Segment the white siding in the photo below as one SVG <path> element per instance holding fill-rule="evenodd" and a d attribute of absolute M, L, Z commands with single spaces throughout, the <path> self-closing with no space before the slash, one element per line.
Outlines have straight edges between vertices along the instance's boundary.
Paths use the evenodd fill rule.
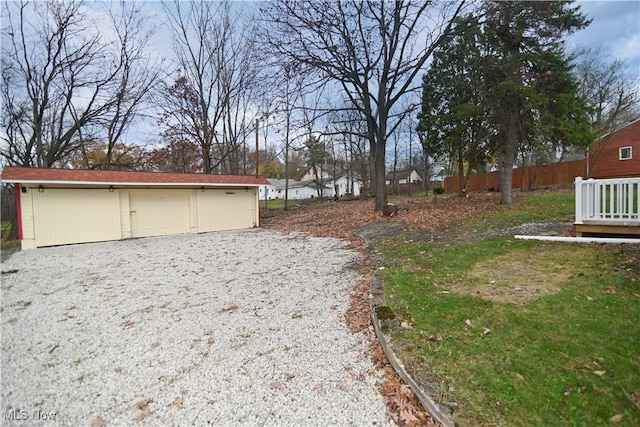
<path fill-rule="evenodd" d="M 121 229 L 121 237 L 124 239 L 131 237 L 131 219 L 129 199 L 129 190 L 119 190 L 120 198 L 120 207 Z"/>
<path fill-rule="evenodd" d="M 257 195 L 258 187 L 208 188 L 203 192 L 199 189 L 121 189 L 95 188 L 91 189 L 71 188 L 46 188 L 40 193 L 37 188 L 29 187 L 25 193 L 20 192 L 22 235 L 22 249 L 29 249 L 44 246 L 123 239 L 129 238 L 215 231 L 257 227 L 259 220 L 259 203 Z"/>
<path fill-rule="evenodd" d="M 121 229 L 119 203 L 119 193 L 115 191 L 111 192 L 107 189 L 80 189 L 72 190 L 47 188 L 41 192 L 36 189 L 30 189 L 33 202 L 33 221 L 36 246 L 44 246 L 121 239 Z"/>
<path fill-rule="evenodd" d="M 35 239 L 34 220 L 32 193 L 35 189 L 24 187 L 26 192 L 22 192 L 22 187 L 20 187 L 21 222 L 22 228 L 22 234 L 21 249 L 32 249 L 36 247 Z"/>
<path fill-rule="evenodd" d="M 198 232 L 205 232 L 236 229 L 249 228 L 253 227 L 257 225 L 256 202 L 256 188 L 246 189 L 235 188 L 233 189 L 208 189 L 203 192 L 197 190 L 197 206 Z"/>
<path fill-rule="evenodd" d="M 131 237 L 144 237 L 188 233 L 190 232 L 190 190 L 159 190 L 129 190 L 129 204 L 131 224 Z"/>

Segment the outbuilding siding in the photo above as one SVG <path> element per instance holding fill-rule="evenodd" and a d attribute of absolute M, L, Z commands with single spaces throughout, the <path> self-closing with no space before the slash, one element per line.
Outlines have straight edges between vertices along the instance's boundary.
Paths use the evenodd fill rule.
<path fill-rule="evenodd" d="M 268 182 L 262 177 L 173 174 L 159 174 L 124 172 L 86 171 L 16 168 L 7 167 L 2 174 L 2 181 L 16 183 L 20 234 L 23 249 L 45 246 L 186 233 L 194 233 L 255 227 L 259 225 L 258 186 Z"/>

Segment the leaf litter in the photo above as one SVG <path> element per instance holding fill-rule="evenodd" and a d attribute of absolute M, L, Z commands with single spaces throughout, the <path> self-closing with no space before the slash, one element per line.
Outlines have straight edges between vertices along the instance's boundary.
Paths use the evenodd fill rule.
<path fill-rule="evenodd" d="M 348 240 L 352 248 L 364 252 L 367 240 L 380 237 L 393 236 L 403 232 L 412 233 L 414 241 L 433 241 L 442 239 L 441 235 L 457 223 L 475 214 L 498 210 L 498 194 L 488 194 L 462 199 L 454 195 L 422 197 L 399 196 L 390 198 L 390 202 L 409 210 L 391 218 L 374 213 L 374 201 L 370 199 L 340 202 L 321 202 L 314 204 L 313 208 L 298 208 L 289 211 L 271 210 L 261 210 L 261 227 L 286 233 L 301 232 L 320 237 L 330 237 Z M 386 357 L 379 342 L 371 330 L 369 291 L 372 274 L 378 267 L 372 256 L 363 256 L 358 267 L 363 278 L 355 287 L 351 295 L 349 306 L 345 314 L 346 322 L 354 333 L 368 330 L 373 363 L 385 373 L 385 379 L 379 389 L 385 399 L 388 412 L 399 426 L 436 426 L 440 425 L 424 410 L 410 387 L 403 382 Z"/>

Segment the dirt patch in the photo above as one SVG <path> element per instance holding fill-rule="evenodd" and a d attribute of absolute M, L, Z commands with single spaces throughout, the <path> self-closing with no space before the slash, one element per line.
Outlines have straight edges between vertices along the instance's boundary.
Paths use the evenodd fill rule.
<path fill-rule="evenodd" d="M 364 240 L 366 244 L 368 244 L 375 240 L 387 237 L 398 235 L 406 230 L 406 226 L 400 223 L 389 221 L 388 222 L 372 223 L 360 227 L 351 231 Z"/>
<path fill-rule="evenodd" d="M 534 252 L 515 250 L 503 255 L 476 264 L 467 276 L 467 280 L 454 283 L 449 287 L 451 291 L 474 295 L 490 301 L 511 303 L 515 305 L 523 305 L 532 299 L 558 292 L 561 284 L 569 279 L 574 273 L 571 268 L 553 260 L 563 259 L 563 252 L 571 252 L 570 247 L 564 249 L 560 248 L 541 250 Z"/>

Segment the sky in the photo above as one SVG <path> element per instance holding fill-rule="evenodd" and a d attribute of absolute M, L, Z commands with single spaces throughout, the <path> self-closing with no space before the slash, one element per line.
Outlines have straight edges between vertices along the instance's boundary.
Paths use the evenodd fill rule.
<path fill-rule="evenodd" d="M 640 0 L 624 1 L 609 1 L 576 1 L 575 5 L 580 5 L 583 13 L 593 20 L 587 28 L 579 31 L 568 37 L 567 45 L 570 49 L 575 46 L 594 48 L 602 47 L 611 57 L 610 59 L 621 59 L 627 61 L 629 67 L 628 76 L 640 76 Z"/>
<path fill-rule="evenodd" d="M 605 0 L 596 1 L 590 0 L 577 0 L 574 4 L 580 6 L 582 10 L 592 22 L 588 27 L 567 37 L 567 49 L 588 48 L 601 48 L 610 56 L 607 60 L 622 59 L 628 63 L 627 74 L 630 78 L 635 77 L 640 78 L 640 0 L 629 0 L 625 1 Z M 159 31 L 152 43 L 153 48 L 171 47 L 170 35 L 163 31 Z M 260 3 L 257 1 L 245 1 L 245 5 L 249 8 Z"/>
<path fill-rule="evenodd" d="M 607 60 L 621 59 L 626 61 L 628 65 L 627 73 L 629 78 L 635 77 L 640 79 L 640 0 L 619 1 L 611 0 L 594 1 L 590 0 L 579 0 L 574 3 L 581 6 L 582 10 L 593 22 L 585 29 L 579 31 L 568 37 L 567 42 L 568 49 L 575 49 L 579 47 L 596 48 L 601 48 L 610 56 Z M 152 38 L 150 48 L 158 53 L 159 57 L 171 57 L 171 38 L 165 26 L 157 26 L 156 36 Z M 147 126 L 140 124 L 137 130 L 144 135 L 136 135 L 132 138 L 151 141 L 157 138 L 157 127 L 151 123 Z M 156 1 L 147 1 L 145 5 L 146 10 L 151 13 L 161 15 L 162 11 L 161 4 Z M 99 8 L 93 6 L 98 4 L 88 0 L 84 6 L 99 15 Z M 259 1 L 246 1 L 242 6 L 249 8 L 258 5 Z"/>

